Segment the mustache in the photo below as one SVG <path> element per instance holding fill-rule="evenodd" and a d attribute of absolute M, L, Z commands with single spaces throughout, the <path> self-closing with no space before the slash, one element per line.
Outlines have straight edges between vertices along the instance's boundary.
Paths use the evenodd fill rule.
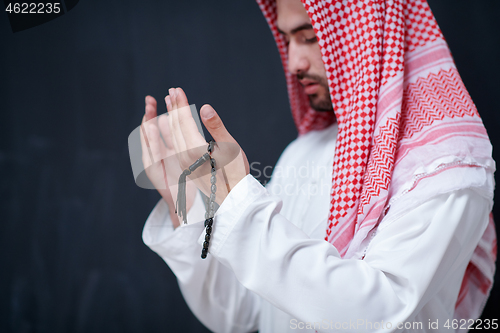
<path fill-rule="evenodd" d="M 310 80 L 319 82 L 323 83 L 323 79 L 321 76 L 312 74 L 304 73 L 300 73 L 296 75 L 298 79 L 299 80 L 306 79 L 310 79 Z"/>

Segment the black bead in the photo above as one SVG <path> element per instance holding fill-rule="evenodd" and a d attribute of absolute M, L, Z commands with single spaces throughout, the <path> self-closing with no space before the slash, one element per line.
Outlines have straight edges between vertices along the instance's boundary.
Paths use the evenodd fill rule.
<path fill-rule="evenodd" d="M 209 242 L 205 241 L 203 244 L 203 248 L 208 249 L 209 245 Z"/>
<path fill-rule="evenodd" d="M 210 228 L 213 224 L 213 218 L 209 218 L 205 220 L 205 227 L 210 226 Z"/>
<path fill-rule="evenodd" d="M 207 150 L 209 153 L 213 152 L 213 149 L 216 144 L 217 143 L 213 140 L 210 140 L 208 145 Z"/>
<path fill-rule="evenodd" d="M 207 226 L 206 228 L 206 232 L 209 236 L 210 235 L 212 231 L 212 227 L 211 226 Z"/>
<path fill-rule="evenodd" d="M 205 239 L 206 242 L 209 242 L 210 240 L 210 236 L 211 238 L 210 234 L 206 234 Z"/>
<path fill-rule="evenodd" d="M 206 249 L 202 249 L 202 251 L 201 258 L 204 259 L 207 257 L 207 250 Z"/>

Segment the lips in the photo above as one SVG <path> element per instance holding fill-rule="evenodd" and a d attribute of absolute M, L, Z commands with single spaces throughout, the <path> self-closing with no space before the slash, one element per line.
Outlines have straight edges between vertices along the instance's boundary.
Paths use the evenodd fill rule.
<path fill-rule="evenodd" d="M 307 80 L 308 79 L 304 79 L 300 81 L 301 84 L 304 88 L 305 93 L 308 95 L 312 95 L 317 93 L 320 85 L 319 84 L 317 81 Z"/>

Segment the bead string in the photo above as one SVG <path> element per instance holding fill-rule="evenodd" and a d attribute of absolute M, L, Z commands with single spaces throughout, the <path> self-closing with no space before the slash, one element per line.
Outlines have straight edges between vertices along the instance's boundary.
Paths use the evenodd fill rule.
<path fill-rule="evenodd" d="M 214 216 L 215 212 L 216 184 L 216 161 L 211 155 L 216 144 L 216 141 L 211 140 L 208 145 L 207 152 L 190 166 L 190 167 L 182 172 L 179 179 L 178 193 L 176 207 L 176 212 L 183 220 L 184 224 L 187 224 L 186 203 L 186 177 L 189 175 L 208 160 L 210 161 L 211 171 L 211 176 L 210 180 L 211 184 L 211 192 L 208 203 L 206 212 L 204 225 L 206 230 L 205 240 L 203 246 L 201 257 L 203 259 L 207 258 L 208 249 L 211 236 Z"/>
<path fill-rule="evenodd" d="M 217 188 L 216 183 L 216 163 L 215 159 L 211 157 L 212 151 L 214 147 L 209 144 L 209 148 L 208 148 L 210 156 L 211 173 L 211 180 L 210 178 L 211 186 L 211 192 L 205 216 L 205 221 L 204 225 L 206 229 L 205 242 L 204 240 L 201 257 L 203 259 L 207 258 L 208 249 L 212 231 L 213 220 L 215 212 L 215 208 L 216 188 Z"/>

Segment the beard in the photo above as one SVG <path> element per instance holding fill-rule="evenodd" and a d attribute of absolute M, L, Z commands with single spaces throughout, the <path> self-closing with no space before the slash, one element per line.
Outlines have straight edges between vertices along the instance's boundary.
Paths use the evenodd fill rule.
<path fill-rule="evenodd" d="M 333 107 L 330 95 L 327 81 L 326 77 L 322 77 L 317 75 L 311 74 L 297 74 L 297 78 L 300 80 L 305 78 L 317 82 L 320 86 L 317 93 L 315 94 L 308 95 L 311 108 L 319 112 L 333 112 Z"/>

